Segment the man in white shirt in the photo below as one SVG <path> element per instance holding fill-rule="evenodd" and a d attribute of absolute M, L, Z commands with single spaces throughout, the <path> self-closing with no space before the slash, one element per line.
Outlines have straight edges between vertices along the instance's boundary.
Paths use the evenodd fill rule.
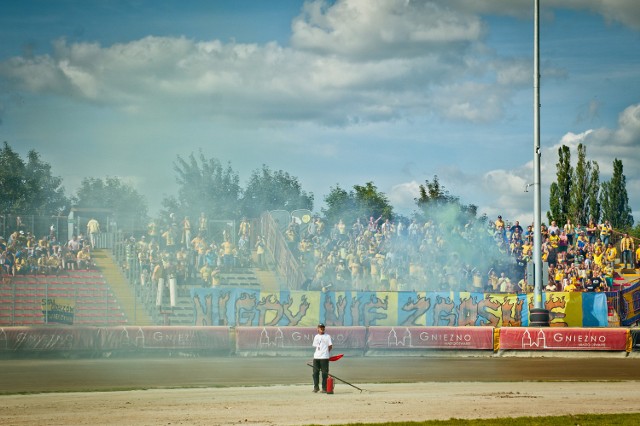
<path fill-rule="evenodd" d="M 332 341 L 330 335 L 325 334 L 325 325 L 321 323 L 317 326 L 317 333 L 314 338 L 312 346 L 315 348 L 313 363 L 313 379 L 314 387 L 313 392 L 316 393 L 320 390 L 319 385 L 319 380 L 320 372 L 322 372 L 322 393 L 327 393 L 327 380 L 329 373 L 329 364 L 330 352 L 332 349 Z"/>

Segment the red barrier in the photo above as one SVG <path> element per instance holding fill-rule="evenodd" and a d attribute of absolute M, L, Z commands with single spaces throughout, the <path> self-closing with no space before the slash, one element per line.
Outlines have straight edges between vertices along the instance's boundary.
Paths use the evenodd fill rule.
<path fill-rule="evenodd" d="M 90 327 L 74 328 L 76 327 L 42 327 L 38 328 L 26 327 L 7 327 L 5 328 L 0 328 L 0 352 L 41 351 L 63 351 L 94 350 L 96 346 L 97 335 L 96 328 Z"/>
<path fill-rule="evenodd" d="M 230 351 L 229 327 L 218 326 L 196 327 L 165 326 L 155 327 L 144 327 L 125 326 L 121 327 L 107 327 L 99 329 L 101 350 L 142 349 L 173 349 L 196 350 L 217 350 Z"/>
<path fill-rule="evenodd" d="M 236 327 L 236 349 L 240 351 L 259 351 L 288 350 L 298 350 L 303 349 L 311 351 L 313 339 L 317 331 L 315 327 L 281 327 L 269 326 L 267 327 Z M 363 350 L 365 345 L 366 327 L 331 327 L 327 329 L 327 333 L 332 337 L 334 350 L 355 349 Z"/>
<path fill-rule="evenodd" d="M 367 337 L 367 347 L 374 349 L 402 350 L 409 349 L 460 349 L 493 350 L 493 327 L 377 327 L 369 327 Z"/>
<path fill-rule="evenodd" d="M 587 328 L 529 328 L 507 327 L 500 329 L 499 349 L 508 350 L 568 350 L 577 351 L 625 351 L 627 347 L 627 329 Z"/>

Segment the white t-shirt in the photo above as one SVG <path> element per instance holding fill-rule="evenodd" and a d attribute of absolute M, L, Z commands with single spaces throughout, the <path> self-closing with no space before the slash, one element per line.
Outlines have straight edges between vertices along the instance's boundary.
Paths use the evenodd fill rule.
<path fill-rule="evenodd" d="M 330 335 L 326 334 L 316 334 L 313 341 L 313 347 L 315 347 L 314 359 L 329 359 L 330 357 L 329 351 L 329 347 L 333 344 Z"/>

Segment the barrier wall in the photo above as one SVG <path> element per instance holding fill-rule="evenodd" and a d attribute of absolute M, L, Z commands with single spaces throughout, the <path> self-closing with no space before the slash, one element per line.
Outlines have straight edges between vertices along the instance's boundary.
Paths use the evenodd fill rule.
<path fill-rule="evenodd" d="M 493 338 L 494 328 L 490 327 L 370 327 L 367 334 L 367 349 L 382 349 L 391 351 L 437 349 L 494 350 Z"/>
<path fill-rule="evenodd" d="M 442 292 L 395 292 L 347 291 L 343 292 L 297 291 L 284 291 L 270 292 L 237 288 L 191 289 L 191 295 L 194 305 L 194 325 L 259 326 L 290 326 L 313 327 L 321 321 L 328 326 L 483 326 L 500 327 L 529 325 L 529 312 L 533 304 L 533 295 L 522 295 L 498 293 Z M 604 293 L 554 292 L 543 294 L 545 308 L 550 310 L 551 327 L 608 327 L 607 297 Z"/>
<path fill-rule="evenodd" d="M 608 329 L 594 328 L 572 329 L 532 328 L 514 328 L 499 329 L 499 349 L 504 350 L 525 350 L 596 351 L 631 351 L 629 329 Z"/>
<path fill-rule="evenodd" d="M 230 329 L 226 327 L 135 327 L 124 326 L 120 327 L 14 327 L 0 328 L 0 353 L 11 354 L 42 352 L 78 352 L 97 353 L 160 350 L 209 351 L 229 354 L 233 352 L 230 335 Z"/>
<path fill-rule="evenodd" d="M 155 352 L 182 353 L 202 353 L 212 355 L 311 355 L 315 327 L 241 327 L 235 328 L 218 326 L 210 327 L 63 327 L 14 327 L 0 328 L 0 355 L 7 357 L 38 353 L 51 354 L 61 353 L 90 354 L 94 356 L 110 356 L 114 354 L 151 354 Z M 498 351 L 640 351 L 640 330 L 588 328 L 454 327 L 327 327 L 334 342 L 334 353 L 345 353 L 353 355 L 375 355 L 382 352 L 399 355 L 414 355 L 435 350 L 456 351 L 485 351 L 488 355 Z"/>
<path fill-rule="evenodd" d="M 239 327 L 235 329 L 236 353 L 241 354 L 272 354 L 300 352 L 304 354 L 310 354 L 314 337 L 317 332 L 316 327 Z M 332 328 L 331 335 L 334 346 L 343 352 L 362 355 L 365 347 L 367 331 L 365 327 L 339 327 Z"/>

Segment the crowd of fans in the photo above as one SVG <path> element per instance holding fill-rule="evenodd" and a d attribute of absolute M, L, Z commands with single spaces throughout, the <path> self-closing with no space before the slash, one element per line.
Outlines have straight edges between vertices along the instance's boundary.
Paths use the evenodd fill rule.
<path fill-rule="evenodd" d="M 253 266 L 252 249 L 264 253 L 264 243 L 260 237 L 254 247 L 250 246 L 251 224 L 245 217 L 241 220 L 236 238 L 231 236 L 232 228 L 224 228 L 218 236 L 211 230 L 206 214 L 202 213 L 194 225 L 188 216 L 179 221 L 174 214 L 170 215 L 169 220 L 163 223 L 152 221 L 148 226 L 147 234 L 137 237 L 130 236 L 126 242 L 126 269 L 137 270 L 140 274 L 140 281 L 143 286 L 152 282 L 156 287 L 159 282 L 166 283 L 174 279 L 180 292 L 186 292 L 184 285 L 197 283 L 205 287 L 216 286 L 222 284 L 222 274 L 237 269 Z"/>
<path fill-rule="evenodd" d="M 534 290 L 526 275 L 527 264 L 532 261 L 533 245 L 533 224 L 524 229 L 517 220 L 512 224 L 506 222 L 499 215 L 495 221 L 470 221 L 462 226 L 446 217 L 422 222 L 394 223 L 371 217 L 368 222 L 357 221 L 350 225 L 340 221 L 329 229 L 318 216 L 300 233 L 298 225 L 293 224 L 284 232 L 290 248 L 298 257 L 310 279 L 304 284 L 308 289 L 357 290 L 472 291 L 485 292 L 526 293 Z M 635 267 L 633 257 L 640 258 L 640 247 L 634 253 L 634 240 L 625 233 L 619 241 L 620 252 L 612 241 L 613 230 L 607 220 L 598 225 L 592 222 L 584 226 L 574 225 L 569 221 L 560 229 L 554 220 L 549 226 L 542 225 L 542 259 L 548 267 L 545 291 L 604 291 L 613 286 L 614 264 L 620 256 L 625 267 Z"/>
<path fill-rule="evenodd" d="M 0 261 L 3 273 L 12 276 L 19 274 L 26 275 L 58 275 L 66 270 L 86 270 L 95 268 L 91 251 L 93 246 L 89 240 L 85 238 L 84 234 L 75 235 L 66 243 L 60 242 L 56 238 L 53 226 L 48 235 L 43 235 L 39 239 L 29 231 L 22 229 L 17 229 L 9 235 L 7 239 L 0 237 Z"/>
<path fill-rule="evenodd" d="M 349 224 L 341 220 L 329 226 L 317 215 L 307 224 L 292 222 L 283 234 L 289 249 L 299 261 L 307 279 L 302 288 L 316 290 L 365 290 L 462 291 L 524 293 L 532 291 L 532 283 L 527 281 L 527 266 L 533 259 L 533 226 L 522 227 L 518 221 L 509 224 L 499 215 L 495 221 L 470 220 L 465 223 L 443 214 L 424 221 L 396 222 L 372 217 Z M 251 223 L 244 217 L 236 231 L 229 227 L 213 233 L 203 212 L 194 224 L 188 216 L 179 221 L 173 214 L 164 223 L 150 222 L 146 235 L 126 238 L 126 263 L 122 266 L 139 274 L 141 284 L 175 281 L 184 292 L 184 284 L 198 283 L 206 288 L 223 284 L 224 272 L 252 266 L 266 268 L 264 238 L 251 232 Z M 547 267 L 545 291 L 603 291 L 612 287 L 615 263 L 620 259 L 625 268 L 640 267 L 633 259 L 640 259 L 640 249 L 626 233 L 614 243 L 612 227 L 607 220 L 599 224 L 575 225 L 568 221 L 561 228 L 553 220 L 549 226 L 542 225 L 542 258 Z M 0 236 L 0 260 L 6 274 L 58 274 L 64 270 L 94 268 L 91 252 L 99 226 L 93 218 L 87 228 L 88 239 L 81 233 L 64 244 L 57 241 L 53 232 L 38 239 L 21 229 L 12 233 L 6 241 Z"/>

